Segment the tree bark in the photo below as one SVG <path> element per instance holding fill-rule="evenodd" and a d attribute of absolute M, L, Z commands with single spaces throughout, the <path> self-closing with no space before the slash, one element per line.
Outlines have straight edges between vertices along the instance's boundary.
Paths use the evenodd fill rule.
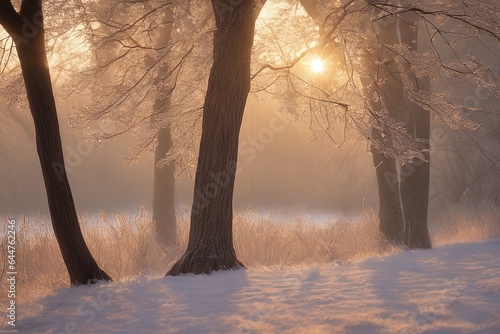
<path fill-rule="evenodd" d="M 414 138 L 428 139 L 422 145 L 422 153 L 427 161 L 416 158 L 407 166 L 401 168 L 410 168 L 411 174 L 406 177 L 402 177 L 400 187 L 402 204 L 405 218 L 405 224 L 402 237 L 402 243 L 410 249 L 419 248 L 427 249 L 432 247 L 430 236 L 427 224 L 430 174 L 430 155 L 428 151 L 429 147 L 430 125 L 430 114 L 414 104 L 407 106 L 411 113 L 410 120 L 406 125 L 413 129 Z M 407 104 L 412 104 L 409 100 Z"/>
<path fill-rule="evenodd" d="M 401 210 L 399 176 L 397 171 L 395 158 L 391 157 L 387 157 L 380 153 L 372 143 L 371 147 L 377 180 L 379 199 L 379 232 L 391 242 L 396 244 L 401 243 L 404 226 L 403 214 Z M 378 130 L 372 128 L 372 137 L 377 140 L 382 140 Z"/>
<path fill-rule="evenodd" d="M 246 102 L 250 88 L 250 65 L 257 11 L 257 1 L 242 1 L 232 4 L 217 0 L 211 0 L 216 20 L 216 30 L 214 34 L 214 60 L 209 79 L 208 88 L 203 110 L 202 133 L 195 182 L 195 190 L 191 218 L 191 226 L 187 251 L 166 275 L 176 275 L 189 273 L 200 274 L 209 274 L 214 271 L 239 269 L 245 267 L 237 258 L 233 245 L 232 224 L 233 212 L 232 201 L 237 162 L 239 132 Z"/>
<path fill-rule="evenodd" d="M 19 15 L 8 1 L 1 1 L 0 6 L 0 23 L 14 39 L 21 66 L 31 112 L 35 125 L 37 150 L 42 170 L 53 228 L 66 266 L 70 277 L 71 285 L 93 283 L 98 280 L 112 280 L 109 276 L 100 268 L 92 256 L 84 240 L 79 224 L 69 183 L 64 165 L 64 160 L 57 115 L 45 47 L 43 18 L 41 1 L 23 0 Z"/>
<path fill-rule="evenodd" d="M 427 223 L 430 179 L 430 113 L 414 102 L 412 102 L 407 95 L 404 100 L 406 110 L 409 114 L 410 118 L 406 125 L 407 131 L 412 134 L 416 139 L 423 140 L 420 146 L 421 152 L 426 160 L 414 158 L 408 166 L 402 166 L 402 168 L 407 168 L 409 172 L 408 176 L 402 177 L 400 186 L 402 203 L 405 220 L 405 227 L 403 233 L 403 244 L 410 248 L 422 248 L 427 249 L 432 247 L 430 236 Z M 417 51 L 418 43 L 418 18 L 413 18 L 414 14 L 405 15 L 405 19 L 400 21 L 400 28 L 401 42 L 409 46 L 411 50 Z M 412 73 L 408 65 L 406 69 L 417 90 L 429 90 L 429 80 L 416 78 Z"/>
<path fill-rule="evenodd" d="M 392 157 L 387 157 L 379 152 L 375 146 L 374 141 L 384 142 L 385 145 L 392 146 L 393 142 L 390 133 L 381 134 L 379 129 L 373 128 L 371 149 L 377 180 L 379 199 L 379 231 L 390 241 L 399 245 L 402 241 L 402 235 L 404 228 L 404 221 L 400 199 L 400 182 L 396 159 Z M 404 98 L 404 92 L 397 68 L 393 61 L 383 63 L 388 59 L 394 59 L 395 53 L 381 45 L 378 50 L 369 54 L 363 62 L 367 77 L 363 82 L 366 97 L 370 106 L 374 111 L 379 112 L 385 108 L 389 116 L 396 119 L 401 118 L 401 102 Z M 378 34 L 380 41 L 388 45 L 399 43 L 397 32 L 397 22 L 394 20 L 383 25 Z M 373 100 L 375 95 L 379 96 L 377 100 Z"/>

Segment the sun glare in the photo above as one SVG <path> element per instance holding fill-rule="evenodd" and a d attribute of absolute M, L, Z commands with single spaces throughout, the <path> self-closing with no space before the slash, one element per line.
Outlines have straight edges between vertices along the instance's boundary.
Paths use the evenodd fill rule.
<path fill-rule="evenodd" d="M 324 72 L 325 68 L 325 62 L 320 58 L 313 58 L 311 61 L 310 65 L 311 67 L 311 71 L 315 73 L 320 73 Z"/>
<path fill-rule="evenodd" d="M 60 67 L 68 71 L 76 69 L 81 69 L 88 65 L 89 59 L 90 43 L 86 40 L 83 31 L 84 26 L 78 26 L 69 30 L 56 41 L 49 59 L 49 64 L 51 68 Z"/>

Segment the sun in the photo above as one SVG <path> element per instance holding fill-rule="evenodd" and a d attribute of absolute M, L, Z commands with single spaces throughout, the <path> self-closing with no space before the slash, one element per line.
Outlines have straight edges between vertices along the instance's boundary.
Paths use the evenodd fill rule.
<path fill-rule="evenodd" d="M 321 73 L 325 71 L 325 63 L 323 59 L 316 57 L 312 59 L 311 58 L 310 67 L 312 72 L 315 73 Z"/>

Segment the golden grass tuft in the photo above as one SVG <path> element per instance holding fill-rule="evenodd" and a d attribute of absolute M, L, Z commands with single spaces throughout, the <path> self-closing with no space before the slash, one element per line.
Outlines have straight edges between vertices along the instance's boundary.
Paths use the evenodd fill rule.
<path fill-rule="evenodd" d="M 234 216 L 234 244 L 239 258 L 248 268 L 279 267 L 319 264 L 342 261 L 353 261 L 398 251 L 396 247 L 389 244 L 379 235 L 377 216 L 371 211 L 364 212 L 355 220 L 342 219 L 326 222 L 323 227 L 296 216 L 294 222 L 281 221 L 275 222 L 269 217 L 255 217 L 251 211 Z M 141 275 L 163 276 L 177 258 L 182 255 L 186 247 L 189 231 L 189 222 L 182 217 L 178 224 L 178 246 L 165 248 L 156 241 L 154 224 L 144 209 L 137 215 L 115 214 L 110 218 L 102 211 L 97 219 L 86 216 L 79 217 L 85 238 L 92 253 L 102 268 L 116 281 L 129 281 Z M 18 223 L 16 254 L 18 273 L 17 289 L 19 301 L 32 300 L 48 294 L 56 289 L 69 286 L 68 276 L 51 227 L 42 217 L 36 217 L 32 220 L 24 219 Z M 448 206 L 445 211 L 432 220 L 431 229 L 434 245 L 438 246 L 446 243 L 484 240 L 493 237 L 500 237 L 500 209 L 491 202 L 483 202 L 478 205 L 463 203 Z M 6 256 L 2 256 L 0 260 L 1 290 L 5 292 Z M 4 237 L 0 245 L 0 252 L 6 255 L 6 241 Z M 0 305 L 4 305 L 6 296 L 0 296 Z"/>
<path fill-rule="evenodd" d="M 465 200 L 458 203 L 448 204 L 442 212 L 434 218 L 430 225 L 430 230 L 434 246 L 454 243 L 480 241 L 496 237 L 500 237 L 500 208 L 493 201 L 485 200 L 475 203 Z"/>

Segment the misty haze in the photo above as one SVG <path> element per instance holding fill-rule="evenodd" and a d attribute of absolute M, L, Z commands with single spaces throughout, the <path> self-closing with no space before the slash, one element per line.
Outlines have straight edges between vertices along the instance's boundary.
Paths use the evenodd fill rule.
<path fill-rule="evenodd" d="M 500 333 L 500 5 L 495 1 L 312 0 L 66 1 L 0 0 L 0 219 L 2 223 L 0 250 L 0 331 L 30 333 Z"/>
<path fill-rule="evenodd" d="M 250 209 L 263 215 L 289 212 L 311 216 L 316 212 L 326 217 L 359 213 L 363 206 L 375 209 L 377 205 L 376 182 L 370 155 L 366 150 L 366 142 L 348 142 L 340 149 L 329 143 L 319 140 L 310 141 L 307 124 L 280 114 L 277 100 L 256 101 L 250 98 L 243 123 L 240 138 L 242 150 L 239 157 L 242 172 L 237 176 L 234 205 L 237 213 Z M 96 147 L 84 139 L 80 131 L 71 131 L 66 116 L 73 108 L 78 107 L 78 99 L 62 100 L 59 94 L 58 109 L 62 133 L 63 148 L 75 199 L 78 204 L 79 212 L 91 215 L 98 215 L 101 209 L 109 213 L 121 213 L 138 214 L 142 205 L 148 212 L 152 211 L 153 181 L 153 155 L 149 152 L 142 154 L 137 164 L 124 166 L 129 153 L 128 148 L 134 145 L 134 138 L 124 135 L 105 142 Z M 16 115 L 3 111 L 2 140 L 2 170 L 1 211 L 3 216 L 11 214 L 17 217 L 26 215 L 31 217 L 40 213 L 49 220 L 49 211 L 35 145 L 35 135 L 28 110 L 15 110 Z M 185 174 L 176 179 L 175 207 L 179 214 L 186 214 L 193 197 L 193 181 Z M 270 128 L 275 122 L 278 131 L 273 132 Z"/>

